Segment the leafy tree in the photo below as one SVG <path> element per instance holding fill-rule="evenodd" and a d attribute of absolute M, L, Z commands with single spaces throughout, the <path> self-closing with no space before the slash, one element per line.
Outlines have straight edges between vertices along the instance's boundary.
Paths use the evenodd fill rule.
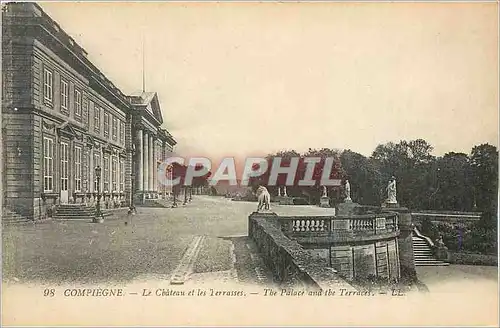
<path fill-rule="evenodd" d="M 335 158 L 330 176 L 330 179 L 341 179 L 343 175 L 339 157 L 338 157 L 339 151 L 325 148 L 319 150 L 309 149 L 308 152 L 302 155 L 294 150 L 280 151 L 275 154 L 270 154 L 266 157 L 268 165 L 266 172 L 262 175 L 258 177 L 251 177 L 249 183 L 254 191 L 258 185 L 265 185 L 273 195 L 277 194 L 278 185 L 282 187 L 286 185 L 287 189 L 287 195 L 295 197 L 308 197 L 310 202 L 318 202 L 322 192 L 321 180 L 323 173 L 323 169 L 325 165 L 326 158 L 331 157 Z M 289 166 L 292 158 L 299 158 L 296 175 L 292 185 L 287 185 L 286 181 L 287 177 L 284 173 L 277 176 L 276 186 L 270 186 L 269 181 L 273 160 L 278 157 L 281 158 L 281 167 Z M 313 186 L 305 186 L 299 185 L 299 181 L 304 179 L 307 167 L 305 157 L 316 157 L 320 158 L 320 162 L 315 165 L 313 172 L 312 180 L 317 183 Z M 254 165 L 254 171 L 258 165 Z"/>
<path fill-rule="evenodd" d="M 498 181 L 498 152 L 495 146 L 487 144 L 483 144 L 478 146 L 473 147 L 470 157 L 470 163 L 472 172 L 476 203 L 478 208 L 483 211 L 490 211 L 495 208 L 497 203 Z"/>
<path fill-rule="evenodd" d="M 430 178 L 429 172 L 433 164 L 434 158 L 431 154 L 432 146 L 422 139 L 408 141 L 401 141 L 396 144 L 392 142 L 382 145 L 377 146 L 371 157 L 375 161 L 379 167 L 383 181 L 388 181 L 391 176 L 395 176 L 398 184 L 398 202 L 406 205 L 412 208 L 419 208 L 426 207 L 429 193 L 428 189 Z M 385 193 L 382 189 L 380 194 L 385 195 Z"/>
<path fill-rule="evenodd" d="M 462 153 L 451 152 L 436 160 L 436 165 L 433 165 L 431 174 L 435 183 L 435 191 L 429 195 L 429 208 L 440 210 L 451 210 L 470 211 L 473 207 L 473 191 L 471 171 L 468 155 Z"/>
<path fill-rule="evenodd" d="M 382 200 L 380 196 L 380 191 L 383 186 L 382 176 L 375 162 L 371 159 L 350 150 L 344 150 L 340 157 L 342 167 L 345 172 L 345 177 L 349 180 L 351 187 L 351 198 L 358 203 L 370 205 L 380 205 Z"/>

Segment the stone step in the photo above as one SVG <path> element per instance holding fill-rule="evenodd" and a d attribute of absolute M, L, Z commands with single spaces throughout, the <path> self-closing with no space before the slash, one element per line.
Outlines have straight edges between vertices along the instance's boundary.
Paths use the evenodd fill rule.
<path fill-rule="evenodd" d="M 57 211 L 54 213 L 61 214 L 69 215 L 74 214 L 84 214 L 93 213 L 97 210 L 94 209 L 93 210 L 89 210 L 71 211 Z M 103 210 L 102 208 L 101 210 Z"/>
<path fill-rule="evenodd" d="M 33 224 L 34 222 L 35 221 L 25 218 L 22 218 L 18 219 L 6 219 L 8 220 L 2 219 L 2 224 L 5 225 L 18 225 L 29 224 Z"/>
<path fill-rule="evenodd" d="M 90 220 L 94 217 L 93 215 L 89 216 L 90 215 L 87 215 L 83 216 L 70 216 L 72 217 L 64 216 L 53 216 L 53 219 L 56 220 Z"/>
<path fill-rule="evenodd" d="M 447 266 L 450 264 L 442 261 L 426 261 L 424 262 L 415 262 L 415 266 Z"/>
<path fill-rule="evenodd" d="M 445 266 L 450 265 L 444 261 L 438 260 L 435 258 L 431 249 L 426 240 L 422 239 L 423 238 L 412 236 L 413 251 L 414 259 L 415 266 Z"/>
<path fill-rule="evenodd" d="M 34 221 L 27 218 L 7 208 L 3 208 L 1 219 L 2 219 L 2 225 L 16 225 L 20 224 L 33 223 Z"/>

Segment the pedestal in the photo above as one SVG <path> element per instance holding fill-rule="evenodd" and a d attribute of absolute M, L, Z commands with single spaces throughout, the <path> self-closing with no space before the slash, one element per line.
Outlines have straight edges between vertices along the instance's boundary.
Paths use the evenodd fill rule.
<path fill-rule="evenodd" d="M 280 206 L 281 205 L 293 205 L 293 199 L 292 197 L 284 196 L 278 196 L 280 197 L 276 197 L 276 199 Z"/>
<path fill-rule="evenodd" d="M 401 208 L 399 204 L 397 202 L 395 203 L 391 203 L 387 202 L 386 204 L 385 202 L 385 207 L 387 208 L 396 209 Z"/>
<path fill-rule="evenodd" d="M 362 206 L 357 203 L 355 203 L 351 201 L 352 202 L 349 202 L 339 203 L 336 208 L 336 215 L 343 216 L 357 215 L 361 214 L 361 212 Z"/>
<path fill-rule="evenodd" d="M 320 200 L 320 207 L 330 207 L 329 198 L 327 197 L 321 197 Z"/>
<path fill-rule="evenodd" d="M 414 260 L 413 241 L 412 239 L 413 231 L 412 217 L 410 212 L 407 208 L 398 206 L 398 203 L 386 203 L 386 208 L 390 208 L 390 211 L 398 213 L 398 225 L 400 232 L 398 239 L 398 249 L 400 264 L 401 277 L 403 280 L 416 282 L 418 279 L 416 272 Z"/>

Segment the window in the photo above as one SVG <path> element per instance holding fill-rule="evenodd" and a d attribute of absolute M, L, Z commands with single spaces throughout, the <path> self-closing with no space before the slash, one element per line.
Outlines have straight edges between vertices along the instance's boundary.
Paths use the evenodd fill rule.
<path fill-rule="evenodd" d="M 125 173 L 124 162 L 122 158 L 120 161 L 120 191 L 124 192 L 125 175 Z"/>
<path fill-rule="evenodd" d="M 45 102 L 46 101 L 52 103 L 53 99 L 53 76 L 51 71 L 45 68 L 44 71 L 44 77 L 43 81 L 44 85 L 43 93 Z"/>
<path fill-rule="evenodd" d="M 74 160 L 75 168 L 75 189 L 76 193 L 81 191 L 82 183 L 82 176 L 81 178 L 82 172 L 82 151 L 81 147 L 79 147 L 75 146 L 75 156 Z"/>
<path fill-rule="evenodd" d="M 105 156 L 104 159 L 104 165 L 103 169 L 104 177 L 103 175 L 104 185 L 103 190 L 104 192 L 108 192 L 109 190 L 109 177 L 110 179 L 109 172 L 109 157 Z"/>
<path fill-rule="evenodd" d="M 80 91 L 76 89 L 75 90 L 74 96 L 75 108 L 75 115 L 77 116 L 81 116 L 82 112 L 82 95 Z"/>
<path fill-rule="evenodd" d="M 90 176 L 89 175 L 89 150 L 85 150 L 83 154 L 82 172 L 83 180 L 83 184 L 82 186 L 84 191 L 87 192 L 89 191 L 89 186 L 88 181 Z"/>
<path fill-rule="evenodd" d="M 117 136 L 118 122 L 117 118 L 113 117 L 112 120 L 112 136 L 113 140 L 117 140 Z"/>
<path fill-rule="evenodd" d="M 44 159 L 44 191 L 49 192 L 53 191 L 53 140 L 49 138 L 44 137 L 43 143 Z"/>
<path fill-rule="evenodd" d="M 100 130 L 100 108 L 96 106 L 94 108 L 94 130 L 95 132 L 99 132 Z"/>
<path fill-rule="evenodd" d="M 69 185 L 69 173 L 68 166 L 69 164 L 68 143 L 62 142 L 60 144 L 60 160 L 61 164 L 60 168 L 61 186 L 61 191 L 68 191 Z"/>
<path fill-rule="evenodd" d="M 94 167 L 94 172 L 96 167 L 101 165 L 100 161 L 101 163 L 100 155 L 96 153 L 94 153 L 94 159 L 93 163 Z M 99 188 L 98 187 L 97 181 L 97 177 L 94 173 L 94 191 L 97 192 Z"/>
<path fill-rule="evenodd" d="M 87 100 L 83 102 L 83 114 L 84 122 L 90 125 L 90 115 L 91 101 L 90 101 Z"/>
<path fill-rule="evenodd" d="M 109 138 L 109 115 L 108 113 L 104 112 L 104 137 Z"/>
<path fill-rule="evenodd" d="M 121 144 L 125 144 L 125 124 L 124 122 L 120 122 L 120 140 Z"/>
<path fill-rule="evenodd" d="M 69 96 L 68 91 L 69 91 L 68 84 L 67 82 L 61 79 L 61 109 L 63 112 L 67 112 L 68 110 L 68 100 Z"/>
<path fill-rule="evenodd" d="M 117 175 L 117 161 L 116 156 L 113 156 L 112 159 L 112 191 L 117 191 L 118 176 Z"/>

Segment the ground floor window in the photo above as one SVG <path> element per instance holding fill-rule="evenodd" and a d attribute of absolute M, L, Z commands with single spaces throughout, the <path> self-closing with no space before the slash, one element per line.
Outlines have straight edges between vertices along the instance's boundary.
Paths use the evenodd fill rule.
<path fill-rule="evenodd" d="M 125 175 L 125 173 L 124 162 L 122 158 L 120 161 L 120 191 L 124 192 Z"/>
<path fill-rule="evenodd" d="M 74 160 L 75 170 L 75 190 L 76 192 L 80 192 L 82 187 L 82 179 L 81 175 L 82 171 L 82 148 L 77 146 L 76 145 L 74 150 L 75 156 Z"/>
<path fill-rule="evenodd" d="M 116 156 L 113 156 L 112 159 L 112 191 L 117 191 L 117 185 L 118 181 L 117 176 L 117 161 Z"/>
<path fill-rule="evenodd" d="M 104 157 L 103 172 L 103 180 L 104 184 L 103 189 L 104 192 L 109 192 L 109 183 L 110 178 L 109 173 L 110 175 L 109 164 L 109 157 L 107 156 Z"/>
<path fill-rule="evenodd" d="M 53 177 L 54 169 L 53 164 L 54 158 L 53 143 L 53 139 L 44 137 L 43 143 L 44 159 L 44 191 L 49 192 L 53 191 Z"/>
<path fill-rule="evenodd" d="M 69 162 L 68 149 L 69 148 L 67 143 L 61 142 L 60 147 L 61 169 L 60 168 L 61 180 L 61 191 L 68 191 L 69 185 L 68 181 L 69 175 L 68 166 Z"/>
<path fill-rule="evenodd" d="M 101 166 L 101 158 L 99 154 L 95 153 L 94 154 L 94 171 L 95 173 L 95 169 L 97 166 Z M 98 185 L 97 177 L 94 173 L 94 191 L 97 192 L 99 188 Z M 102 170 L 102 167 L 101 168 Z"/>

